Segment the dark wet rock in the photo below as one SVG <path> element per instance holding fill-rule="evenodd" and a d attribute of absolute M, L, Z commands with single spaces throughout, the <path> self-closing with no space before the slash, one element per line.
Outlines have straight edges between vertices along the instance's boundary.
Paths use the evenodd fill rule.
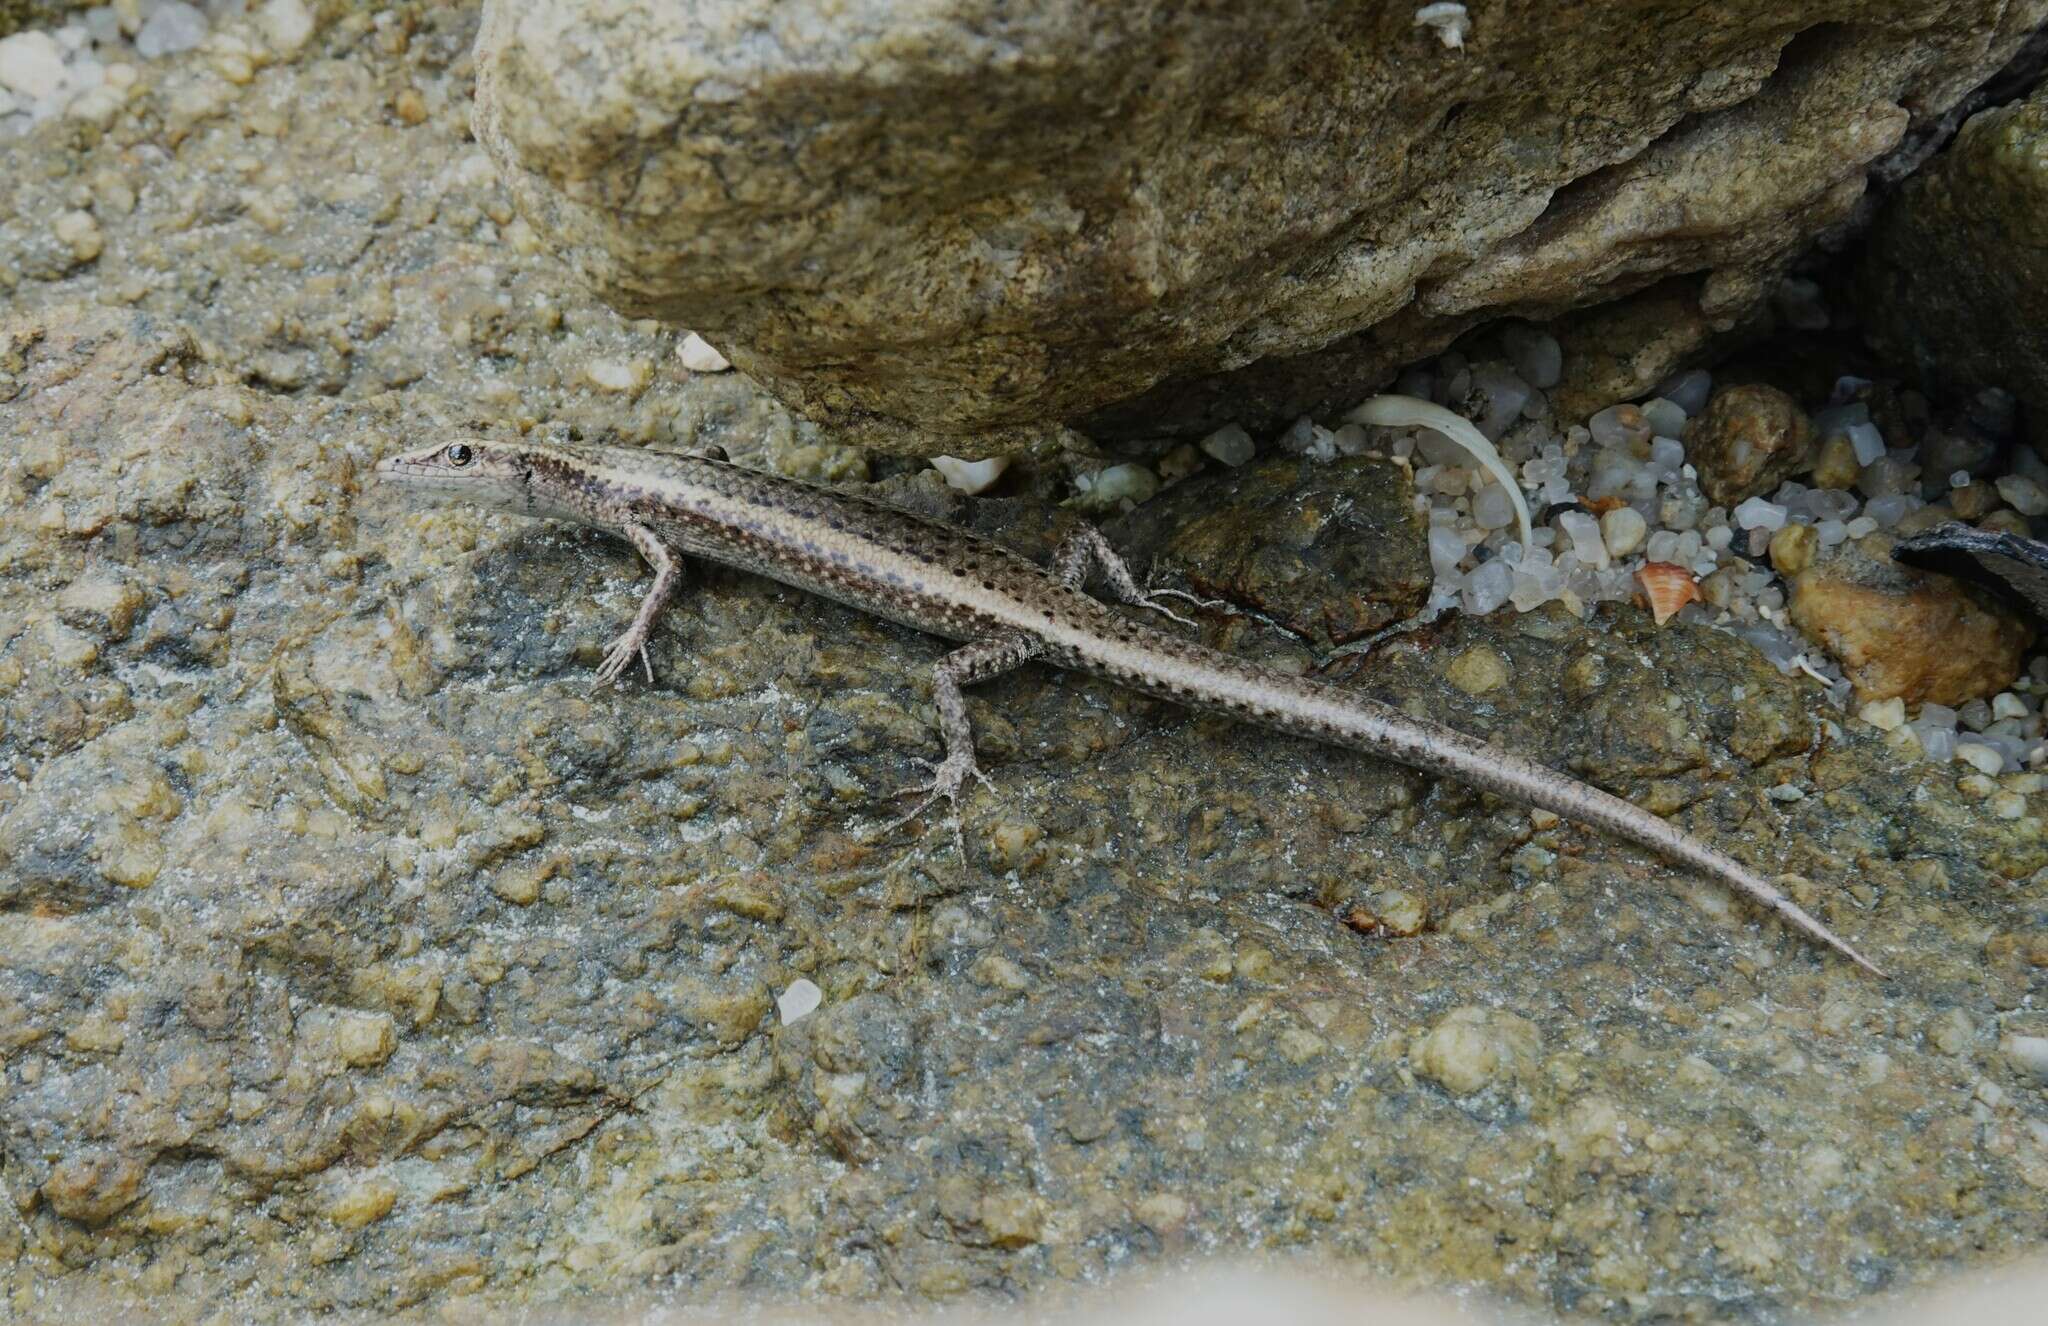
<path fill-rule="evenodd" d="M 1064 3 L 1017 8 L 956 0 L 909 17 L 893 6 L 737 5 L 715 18 L 665 5 L 551 3 L 490 5 L 479 49 L 478 136 L 503 167 L 528 219 L 571 253 L 618 306 L 695 329 L 789 403 L 865 442 L 897 451 L 1019 450 L 1057 445 L 1065 429 L 1152 438 L 1238 420 L 1255 426 L 1353 402 L 1397 369 L 1506 314 L 1540 318 L 1672 285 L 1693 345 L 1755 312 L 1796 250 L 1852 213 L 1872 167 L 2005 63 L 2043 14 L 1978 0 L 1929 16 L 1921 4 L 1865 0 L 1803 17 L 1758 0 L 1706 9 L 1587 3 L 1565 24 L 1540 7 L 1484 13 L 1464 52 L 1451 51 L 1405 7 L 1357 3 L 1286 12 Z"/>
<path fill-rule="evenodd" d="M 1796 400 L 1781 390 L 1761 384 L 1725 386 L 1714 393 L 1703 413 L 1686 423 L 1684 439 L 1687 457 L 1696 468 L 1702 490 L 1715 503 L 1731 508 L 1747 498 L 1774 490 L 1785 478 L 1808 469 L 1814 437 L 1811 422 Z"/>
<path fill-rule="evenodd" d="M 2019 673 L 2035 632 L 2031 623 L 1993 596 L 1960 581 L 1893 563 L 1894 540 L 1882 534 L 1836 546 L 1793 579 L 1787 608 L 1794 626 L 1840 661 L 1860 703 L 1893 699 L 1956 705 L 2005 690 Z"/>
<path fill-rule="evenodd" d="M 1985 585 L 2028 608 L 2037 617 L 2048 617 L 2048 543 L 2013 533 L 1976 529 L 1950 522 L 1898 542 L 1892 549 L 1892 556 L 1899 561 Z"/>
<path fill-rule="evenodd" d="M 1360 457 L 1325 463 L 1276 455 L 1241 468 L 1199 477 L 1177 485 L 1110 526 L 1108 533 L 1133 561 L 1197 592 L 1259 614 L 1314 644 L 1347 644 L 1415 614 L 1427 599 L 1433 579 L 1422 515 L 1414 509 L 1408 473 L 1393 463 Z"/>
<path fill-rule="evenodd" d="M 1893 362 L 1946 392 L 2001 388 L 2014 393 L 2025 407 L 2025 428 L 2035 449 L 2048 456 L 2048 355 L 2040 330 L 2048 321 L 2048 88 L 2020 101 L 1982 112 L 1966 122 L 1953 143 L 1899 190 L 1880 217 L 1853 282 L 1857 308 L 1873 344 Z"/>

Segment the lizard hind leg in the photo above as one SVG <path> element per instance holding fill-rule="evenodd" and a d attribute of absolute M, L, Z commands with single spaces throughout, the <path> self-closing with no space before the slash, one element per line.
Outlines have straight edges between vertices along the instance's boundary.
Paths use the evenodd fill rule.
<path fill-rule="evenodd" d="M 973 736 L 962 688 L 1014 669 L 1040 652 L 1038 643 L 1027 636 L 1004 634 L 972 642 L 946 655 L 933 669 L 933 696 L 946 749 L 943 759 L 935 765 L 919 760 L 933 771 L 932 782 L 905 789 L 897 795 L 927 794 L 909 813 L 888 824 L 881 832 L 890 833 L 917 818 L 943 796 L 953 808 L 953 837 L 964 863 L 966 856 L 958 809 L 958 796 L 970 777 L 992 786 L 979 768 L 974 755 Z"/>
<path fill-rule="evenodd" d="M 622 675 L 636 658 L 641 662 L 650 685 L 655 679 L 646 644 L 655 624 L 671 602 L 682 581 L 682 561 L 648 526 L 627 521 L 619 529 L 655 570 L 656 575 L 627 631 L 612 643 L 596 674 L 596 685 L 612 682 Z"/>
<path fill-rule="evenodd" d="M 1055 554 L 1052 568 L 1055 578 L 1065 587 L 1078 591 L 1084 589 L 1092 571 L 1099 569 L 1114 595 L 1119 601 L 1160 613 L 1171 620 L 1191 627 L 1196 625 L 1159 601 L 1166 598 L 1180 599 L 1200 610 L 1228 610 L 1230 605 L 1220 600 L 1207 600 L 1181 590 L 1143 587 L 1137 582 L 1126 563 L 1097 528 L 1084 525 L 1068 535 Z"/>

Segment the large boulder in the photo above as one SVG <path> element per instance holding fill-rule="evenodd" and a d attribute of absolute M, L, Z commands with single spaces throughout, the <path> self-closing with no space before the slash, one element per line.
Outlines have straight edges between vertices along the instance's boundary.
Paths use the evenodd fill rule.
<path fill-rule="evenodd" d="M 1016 450 L 1055 442 L 1074 423 L 1095 435 L 1188 432 L 1225 416 L 1265 420 L 1358 398 L 1403 364 L 1500 315 L 1547 316 L 1648 291 L 1679 304 L 1693 344 L 1751 314 L 1797 247 L 1851 213 L 1871 167 L 1999 68 L 2048 14 L 2048 0 L 1684 4 L 1583 0 L 1569 6 L 1485 7 L 1457 50 L 1408 3 L 1261 6 L 971 0 L 775 0 L 680 6 L 641 0 L 492 2 L 479 38 L 476 128 L 530 218 L 562 244 L 621 309 L 693 327 L 795 407 L 869 444 L 904 450 Z"/>
<path fill-rule="evenodd" d="M 2048 344 L 2041 331 L 2048 323 L 2048 86 L 2029 98 L 1981 113 L 1968 121 L 1952 145 L 1906 185 L 1880 217 L 1853 287 L 1872 344 L 1937 388 L 1964 391 L 1996 386 L 2014 392 L 2024 403 L 2029 436 L 2036 449 L 2048 455 Z"/>

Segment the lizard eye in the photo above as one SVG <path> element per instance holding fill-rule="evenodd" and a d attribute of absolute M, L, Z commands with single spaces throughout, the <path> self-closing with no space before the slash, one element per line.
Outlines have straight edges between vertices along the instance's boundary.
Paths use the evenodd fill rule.
<path fill-rule="evenodd" d="M 446 450 L 445 454 L 450 464 L 457 467 L 464 467 L 470 464 L 473 458 L 473 451 L 468 445 L 458 443 L 451 446 Z"/>

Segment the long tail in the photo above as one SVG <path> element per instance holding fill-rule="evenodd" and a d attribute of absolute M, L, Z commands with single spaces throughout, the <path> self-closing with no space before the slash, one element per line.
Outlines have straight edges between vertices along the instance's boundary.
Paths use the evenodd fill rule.
<path fill-rule="evenodd" d="M 1781 916 L 1784 920 L 1882 979 L 1886 973 L 1763 878 L 1734 859 L 1702 843 L 1661 818 L 1621 798 L 1527 760 L 1487 746 L 1453 730 L 1418 720 L 1373 701 L 1355 701 L 1378 712 L 1359 715 L 1363 737 L 1352 745 L 1428 770 L 1447 774 L 1486 790 L 1545 809 L 1629 840 L 1720 879 Z"/>
<path fill-rule="evenodd" d="M 1238 658 L 1148 630 L 1073 658 L 1075 664 L 1171 700 L 1318 741 L 1346 746 L 1432 772 L 1445 774 L 1476 787 L 1612 833 L 1720 879 L 1781 916 L 1787 922 L 1881 978 L 1884 972 L 1755 872 L 1636 805 L 1542 765 L 1492 747 L 1448 727 L 1418 719 L 1341 687 L 1281 674 Z"/>

